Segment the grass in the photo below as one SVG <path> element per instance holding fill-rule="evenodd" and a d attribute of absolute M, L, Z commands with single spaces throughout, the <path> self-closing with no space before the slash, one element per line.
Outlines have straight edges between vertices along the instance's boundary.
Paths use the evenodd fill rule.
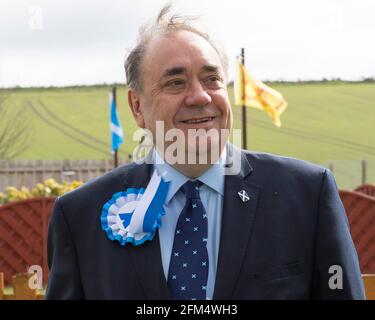
<path fill-rule="evenodd" d="M 367 160 L 367 180 L 375 183 L 375 140 L 374 136 L 375 114 L 375 83 L 328 83 L 317 84 L 273 84 L 272 87 L 281 92 L 288 102 L 288 108 L 281 117 L 282 125 L 280 129 L 276 128 L 265 113 L 251 108 L 247 109 L 248 129 L 247 133 L 248 149 L 274 153 L 299 158 L 327 166 L 332 163 L 339 188 L 353 188 L 361 184 L 361 160 Z M 0 90 L 0 96 L 7 96 L 4 104 L 13 113 L 26 113 L 33 125 L 34 131 L 29 147 L 18 158 L 23 159 L 80 159 L 98 159 L 111 157 L 110 144 L 108 94 L 109 87 L 96 87 Z M 125 136 L 125 143 L 121 146 L 120 157 L 125 157 L 132 152 L 137 143 L 132 140 L 132 135 L 137 128 L 127 104 L 127 89 L 119 86 L 117 95 L 119 113 Z M 240 128 L 241 120 L 241 108 L 234 105 L 234 128 Z M 232 89 L 230 85 L 229 92 L 232 98 Z"/>

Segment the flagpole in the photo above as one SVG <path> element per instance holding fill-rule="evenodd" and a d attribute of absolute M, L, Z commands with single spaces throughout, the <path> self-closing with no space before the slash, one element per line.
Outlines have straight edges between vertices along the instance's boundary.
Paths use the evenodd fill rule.
<path fill-rule="evenodd" d="M 243 149 L 247 149 L 247 125 L 246 118 L 247 120 L 246 111 L 246 106 L 244 105 L 242 105 L 242 147 Z M 242 84 L 243 91 L 242 89 L 242 99 L 245 104 L 245 77 L 243 73 L 241 78 L 242 78 L 243 83 Z M 243 48 L 241 48 L 241 62 L 244 67 L 245 67 L 245 49 Z"/>
<path fill-rule="evenodd" d="M 118 166 L 118 150 L 116 150 L 118 149 L 114 150 L 114 168 L 117 168 Z M 116 91 L 116 87 L 113 87 L 112 92 L 113 100 L 115 104 L 115 105 L 117 109 L 117 104 Z"/>

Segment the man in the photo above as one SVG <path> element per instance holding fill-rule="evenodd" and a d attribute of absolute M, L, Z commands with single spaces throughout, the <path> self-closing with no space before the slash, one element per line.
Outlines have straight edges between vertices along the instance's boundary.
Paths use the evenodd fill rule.
<path fill-rule="evenodd" d="M 168 7 L 163 9 L 154 25 L 142 31 L 137 45 L 130 53 L 125 64 L 128 83 L 128 101 L 137 124 L 151 133 L 155 147 L 148 157 L 153 163 L 133 163 L 119 168 L 57 199 L 50 224 L 48 248 L 50 273 L 46 297 L 50 299 L 364 299 L 364 292 L 357 256 L 350 234 L 347 220 L 332 174 L 325 169 L 302 161 L 265 154 L 253 153 L 237 149 L 227 143 L 227 135 L 208 136 L 205 146 L 198 143 L 199 135 L 191 138 L 190 129 L 219 132 L 232 129 L 232 112 L 225 83 L 226 77 L 226 61 L 224 55 L 205 34 L 192 27 L 189 20 L 179 17 L 168 18 Z M 148 240 L 137 244 L 133 238 L 123 238 L 102 231 L 103 207 L 113 195 L 125 190 L 147 188 L 155 172 L 169 182 L 168 193 L 163 201 L 164 215 L 160 218 L 161 225 Z M 156 143 L 160 135 L 157 126 L 158 120 L 163 124 L 165 132 L 182 132 L 183 161 L 172 161 L 168 150 L 175 140 L 162 137 L 163 144 Z M 196 164 L 186 161 L 190 157 L 204 154 L 210 161 Z M 238 171 L 227 171 L 229 157 L 233 165 L 240 164 Z"/>

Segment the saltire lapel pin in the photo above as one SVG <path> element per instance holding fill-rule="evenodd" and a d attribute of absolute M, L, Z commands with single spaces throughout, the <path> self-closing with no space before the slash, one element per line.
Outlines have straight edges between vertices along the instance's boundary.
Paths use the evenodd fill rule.
<path fill-rule="evenodd" d="M 245 202 L 249 201 L 250 199 L 249 195 L 247 194 L 245 190 L 242 190 L 238 192 L 238 194 L 242 201 Z"/>

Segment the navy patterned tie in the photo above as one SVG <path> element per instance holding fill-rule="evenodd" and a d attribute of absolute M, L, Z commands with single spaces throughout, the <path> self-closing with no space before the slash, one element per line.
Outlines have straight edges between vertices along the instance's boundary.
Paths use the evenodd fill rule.
<path fill-rule="evenodd" d="M 182 190 L 185 194 L 186 198 L 186 203 L 179 217 L 176 227 L 174 241 L 171 256 L 168 277 L 168 284 L 172 298 L 182 300 L 205 300 L 209 265 L 207 247 L 207 216 L 199 195 L 199 188 L 202 183 L 197 180 L 187 182 L 182 186 Z"/>

